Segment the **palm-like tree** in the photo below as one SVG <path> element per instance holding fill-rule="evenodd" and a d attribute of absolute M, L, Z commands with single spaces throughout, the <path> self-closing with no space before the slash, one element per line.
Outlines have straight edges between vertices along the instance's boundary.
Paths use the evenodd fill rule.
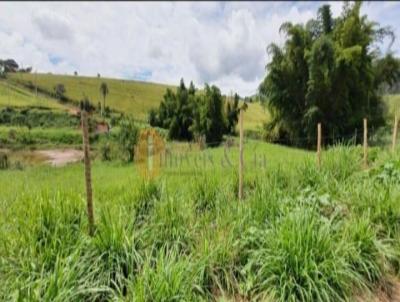
<path fill-rule="evenodd" d="M 103 105 L 101 109 L 101 116 L 103 116 L 103 113 L 105 109 L 105 104 L 106 96 L 108 95 L 109 91 L 107 84 L 108 83 L 102 82 L 100 86 L 100 91 L 103 97 Z"/>

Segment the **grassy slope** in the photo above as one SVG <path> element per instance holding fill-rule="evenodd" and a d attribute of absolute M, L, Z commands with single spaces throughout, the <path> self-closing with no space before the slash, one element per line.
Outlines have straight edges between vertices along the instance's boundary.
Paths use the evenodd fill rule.
<path fill-rule="evenodd" d="M 8 83 L 4 81 L 0 81 L 0 108 L 8 106 L 17 107 L 40 107 L 49 108 L 55 110 L 63 110 L 68 108 L 55 100 L 51 98 L 40 95 L 38 97 L 27 90 Z"/>
<path fill-rule="evenodd" d="M 267 121 L 269 118 L 269 114 L 267 110 L 259 103 L 252 103 L 254 104 L 249 104 L 248 108 L 245 112 L 244 115 L 243 126 L 244 124 L 244 129 L 254 130 L 258 130 L 262 128 L 263 123 Z"/>
<path fill-rule="evenodd" d="M 128 80 L 76 76 L 43 74 L 10 74 L 10 78 L 15 81 L 22 81 L 26 83 L 32 82 L 33 83 L 37 82 L 38 86 L 52 92 L 55 85 L 61 83 L 65 85 L 66 91 L 66 96 L 75 100 L 81 100 L 85 94 L 97 107 L 98 102 L 102 101 L 102 97 L 99 91 L 99 87 L 102 82 L 106 82 L 109 88 L 109 94 L 106 99 L 106 105 L 115 110 L 130 113 L 135 115 L 136 119 L 142 120 L 146 120 L 149 109 L 158 107 L 159 102 L 161 101 L 164 93 L 167 88 L 174 88 L 174 86 L 152 83 Z M 245 115 L 245 129 L 255 129 L 262 124 L 267 117 L 259 104 L 250 104 L 249 108 Z"/>
<path fill-rule="evenodd" d="M 52 93 L 54 85 L 61 83 L 65 85 L 66 91 L 66 96 L 74 100 L 80 101 L 85 95 L 97 106 L 98 102 L 102 101 L 102 97 L 99 90 L 100 84 L 105 81 L 109 88 L 109 93 L 106 99 L 106 106 L 110 106 L 113 109 L 123 112 L 127 112 L 135 114 L 136 118 L 141 119 L 145 119 L 149 109 L 155 107 L 161 99 L 164 92 L 169 86 L 157 84 L 132 81 L 103 78 L 61 75 L 43 74 L 9 74 L 12 80 L 35 83 L 36 80 L 38 86 Z"/>
<path fill-rule="evenodd" d="M 299 301 L 299 291 L 308 295 L 306 301 L 313 301 L 316 294 L 326 293 L 328 301 L 339 301 L 337 294 L 352 300 L 350 295 L 357 282 L 364 282 L 372 287 L 374 283 L 366 281 L 369 273 L 387 274 L 382 264 L 387 254 L 386 250 L 379 248 L 388 235 L 382 230 L 397 229 L 400 210 L 397 201 L 399 189 L 395 183 L 383 184 L 361 171 L 360 156 L 345 147 L 326 155 L 322 170 L 315 169 L 314 160 L 303 166 L 298 165 L 311 154 L 293 149 L 248 141 L 246 156 L 251 159 L 250 150 L 261 150 L 266 152 L 271 163 L 266 174 L 246 166 L 247 199 L 242 203 L 234 199 L 233 181 L 235 175 L 219 167 L 218 173 L 203 166 L 207 180 L 218 180 L 216 195 L 212 185 L 204 187 L 208 201 L 216 201 L 215 207 L 200 213 L 195 212 L 196 197 L 201 195 L 205 178 L 190 178 L 178 171 L 159 182 L 165 190 L 179 192 L 168 194 L 164 193 L 153 202 L 142 227 L 134 224 L 136 213 L 133 209 L 144 197 L 140 179 L 134 166 L 95 162 L 92 169 L 98 235 L 92 239 L 87 237 L 84 197 L 83 164 L 76 164 L 57 169 L 45 166 L 30 168 L 24 171 L 4 171 L 0 173 L 0 234 L 5 244 L 0 246 L 0 261 L 4 256 L 4 274 L 0 271 L 0 298 L 2 288 L 5 297 L 23 287 L 39 300 L 86 300 L 80 294 L 86 292 L 91 297 L 104 287 L 108 288 L 107 300 L 131 301 L 144 294 L 147 298 L 137 301 L 155 301 L 176 300 L 197 301 L 198 293 L 194 288 L 199 287 L 205 292 L 204 301 L 210 301 L 218 283 L 231 296 L 240 297 L 239 288 L 233 287 L 229 293 L 224 282 L 235 287 L 237 274 L 244 279 L 241 285 L 248 284 L 247 301 L 256 301 L 255 294 L 275 291 L 277 299 L 271 301 Z M 116 280 L 125 267 L 134 268 L 127 280 L 123 279 L 122 284 L 128 284 L 128 297 L 121 297 L 122 287 L 115 290 L 108 280 Z M 160 244 L 182 244 L 184 251 L 176 258 L 151 258 L 163 256 Z M 253 193 L 250 182 L 255 175 L 261 176 Z M 223 155 L 222 147 L 206 150 L 216 155 Z M 128 258 L 140 253 L 139 260 Z M 387 242 L 393 249 L 396 241 Z M 133 266 L 139 261 L 139 271 Z M 381 230 L 380 239 L 376 234 L 377 230 Z M 279 275 L 279 282 L 274 282 Z"/>

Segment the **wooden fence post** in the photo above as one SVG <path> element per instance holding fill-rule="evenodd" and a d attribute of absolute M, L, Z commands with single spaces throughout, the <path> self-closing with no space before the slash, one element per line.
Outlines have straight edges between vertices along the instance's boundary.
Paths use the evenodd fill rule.
<path fill-rule="evenodd" d="M 317 164 L 319 169 L 321 166 L 321 135 L 322 137 L 321 130 L 321 123 L 318 123 L 317 128 Z"/>
<path fill-rule="evenodd" d="M 239 125 L 240 129 L 239 130 L 240 137 L 239 148 L 239 185 L 238 196 L 239 200 L 242 200 L 243 198 L 243 168 L 244 164 L 243 159 L 243 108 L 241 108 L 239 112 Z"/>
<path fill-rule="evenodd" d="M 38 97 L 38 93 L 37 80 L 37 71 L 35 71 L 35 89 L 36 99 Z"/>
<path fill-rule="evenodd" d="M 89 235 L 93 237 L 94 231 L 94 219 L 93 208 L 92 191 L 91 174 L 91 170 L 89 141 L 88 120 L 87 113 L 85 109 L 81 109 L 81 115 L 83 135 L 84 160 L 85 172 L 86 195 L 87 199 L 87 211 L 89 226 Z"/>
<path fill-rule="evenodd" d="M 367 118 L 365 118 L 364 117 L 363 122 L 364 134 L 363 141 L 364 159 L 363 157 L 364 168 L 367 168 L 368 166 L 368 146 L 367 137 L 368 133 L 367 126 Z"/>
<path fill-rule="evenodd" d="M 393 131 L 392 144 L 392 150 L 393 154 L 395 152 L 396 144 L 397 133 L 398 125 L 398 118 L 396 113 L 395 118 Z"/>

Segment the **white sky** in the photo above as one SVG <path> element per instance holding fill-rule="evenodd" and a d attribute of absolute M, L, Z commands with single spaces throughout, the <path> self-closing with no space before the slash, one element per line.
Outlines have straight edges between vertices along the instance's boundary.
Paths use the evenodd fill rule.
<path fill-rule="evenodd" d="M 254 94 L 265 73 L 265 66 L 268 60 L 266 48 L 270 42 L 282 43 L 284 37 L 279 34 L 279 27 L 284 22 L 303 23 L 315 16 L 318 8 L 322 3 L 306 2 L 164 2 L 142 2 L 59 2 L 21 2 L 17 3 L 0 2 L 0 59 L 13 58 L 21 65 L 32 66 L 36 71 L 71 74 L 76 70 L 78 74 L 95 76 L 98 72 L 103 76 L 150 81 L 177 85 L 182 76 L 188 84 L 191 79 L 200 88 L 205 82 L 218 85 L 224 93 L 237 92 L 244 96 Z M 391 25 L 400 40 L 400 2 L 372 2 L 363 4 L 363 13 L 367 13 L 370 19 L 377 21 L 384 26 Z M 334 17 L 340 14 L 342 2 L 331 2 Z M 400 45 L 397 40 L 391 49 L 399 56 Z"/>

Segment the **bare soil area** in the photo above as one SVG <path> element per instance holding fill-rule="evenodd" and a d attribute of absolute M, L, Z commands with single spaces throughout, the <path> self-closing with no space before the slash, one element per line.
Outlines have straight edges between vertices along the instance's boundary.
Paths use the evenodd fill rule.
<path fill-rule="evenodd" d="M 45 156 L 46 160 L 44 161 L 56 167 L 67 165 L 66 164 L 75 162 L 79 161 L 83 159 L 83 151 L 74 149 L 56 149 L 52 150 L 42 150 L 34 151 L 37 153 L 41 155 Z"/>
<path fill-rule="evenodd" d="M 374 295 L 361 295 L 356 298 L 356 302 L 400 302 L 400 280 L 396 278 L 390 278 L 390 280 L 388 280 L 386 284 L 382 284 L 373 294 Z"/>

